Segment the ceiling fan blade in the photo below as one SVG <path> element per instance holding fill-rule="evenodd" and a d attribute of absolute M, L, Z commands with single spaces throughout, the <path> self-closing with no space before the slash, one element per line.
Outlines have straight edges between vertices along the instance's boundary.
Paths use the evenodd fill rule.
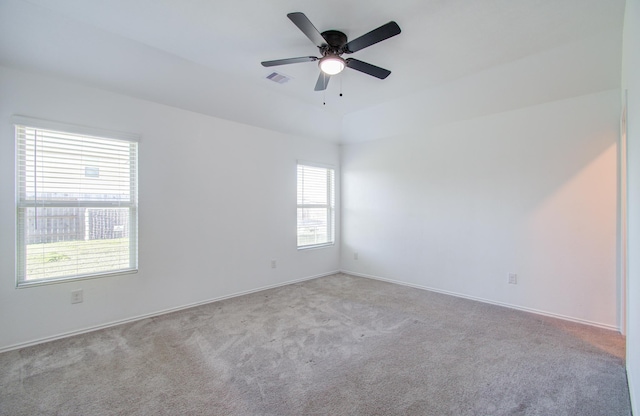
<path fill-rule="evenodd" d="M 401 30 L 397 23 L 392 21 L 375 29 L 347 43 L 345 47 L 347 53 L 352 53 L 399 34 Z"/>
<path fill-rule="evenodd" d="M 314 89 L 316 91 L 321 91 L 326 89 L 328 84 L 331 77 L 332 76 L 328 75 L 321 71 L 318 78 L 316 85 Z"/>
<path fill-rule="evenodd" d="M 294 12 L 286 15 L 317 47 L 324 45 L 322 44 L 327 44 L 327 41 L 323 38 L 321 34 L 310 21 L 302 12 Z"/>
<path fill-rule="evenodd" d="M 362 61 L 353 58 L 349 58 L 345 60 L 346 66 L 350 68 L 367 74 L 376 77 L 380 79 L 384 79 L 391 74 L 391 71 L 385 69 Z"/>
<path fill-rule="evenodd" d="M 305 57 L 301 57 L 282 59 L 277 60 L 265 61 L 260 63 L 265 67 L 275 66 L 282 65 L 297 63 L 306 62 L 310 62 L 318 60 L 318 58 L 313 56 L 309 56 Z"/>

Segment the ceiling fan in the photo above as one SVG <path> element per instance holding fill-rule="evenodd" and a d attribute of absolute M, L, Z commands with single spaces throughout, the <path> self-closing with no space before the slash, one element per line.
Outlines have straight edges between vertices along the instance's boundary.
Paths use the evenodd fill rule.
<path fill-rule="evenodd" d="M 308 56 L 268 61 L 260 63 L 266 67 L 297 63 L 318 61 L 321 71 L 315 87 L 315 91 L 321 91 L 326 89 L 331 76 L 339 73 L 346 67 L 356 70 L 384 80 L 392 71 L 352 58 L 343 59 L 340 55 L 353 53 L 401 33 L 401 29 L 396 22 L 392 21 L 377 28 L 349 42 L 345 33 L 335 30 L 328 30 L 320 33 L 305 15 L 300 12 L 294 12 L 286 15 L 318 48 L 322 57 Z"/>

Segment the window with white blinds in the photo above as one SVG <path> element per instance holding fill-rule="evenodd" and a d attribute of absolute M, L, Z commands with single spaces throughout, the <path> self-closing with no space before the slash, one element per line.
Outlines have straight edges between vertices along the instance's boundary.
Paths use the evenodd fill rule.
<path fill-rule="evenodd" d="M 136 271 L 138 266 L 137 245 L 137 142 L 58 131 L 16 124 L 17 222 L 16 242 L 17 264 L 16 270 L 18 286 Z"/>
<path fill-rule="evenodd" d="M 335 176 L 334 169 L 312 165 L 298 164 L 297 169 L 297 248 L 309 248 L 333 244 L 335 239 Z"/>

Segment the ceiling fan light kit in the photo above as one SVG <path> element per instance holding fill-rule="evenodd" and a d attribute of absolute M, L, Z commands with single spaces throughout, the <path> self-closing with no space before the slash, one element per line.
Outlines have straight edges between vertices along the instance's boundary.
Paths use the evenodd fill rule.
<path fill-rule="evenodd" d="M 331 55 L 327 55 L 319 60 L 319 67 L 325 74 L 330 75 L 335 75 L 341 72 L 345 67 L 345 60 L 338 56 Z"/>
<path fill-rule="evenodd" d="M 346 67 L 362 72 L 380 79 L 385 79 L 392 71 L 352 58 L 342 59 L 341 54 L 350 54 L 399 34 L 401 30 L 397 23 L 392 21 L 373 30 L 349 42 L 346 35 L 342 32 L 335 30 L 328 30 L 320 33 L 305 15 L 300 12 L 296 12 L 286 15 L 317 47 L 322 57 L 309 56 L 268 61 L 264 61 L 260 64 L 266 67 L 305 62 L 311 62 L 319 60 L 318 64 L 321 71 L 315 89 L 317 91 L 325 90 L 331 76 L 339 73 Z"/>

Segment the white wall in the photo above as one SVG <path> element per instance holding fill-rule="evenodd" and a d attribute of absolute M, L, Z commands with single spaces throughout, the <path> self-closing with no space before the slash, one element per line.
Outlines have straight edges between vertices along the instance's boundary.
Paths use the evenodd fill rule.
<path fill-rule="evenodd" d="M 436 127 L 414 128 L 412 134 L 369 142 L 344 146 L 342 158 L 342 207 L 343 213 L 342 268 L 348 271 L 561 316 L 606 327 L 617 328 L 616 235 L 616 194 L 617 144 L 619 120 L 619 90 L 615 89 Z M 518 285 L 508 285 L 507 280 L 509 272 L 518 273 Z"/>
<path fill-rule="evenodd" d="M 627 183 L 628 201 L 627 234 L 628 261 L 627 277 L 627 370 L 633 413 L 640 414 L 640 254 L 640 218 L 638 214 L 640 210 L 640 0 L 627 0 L 625 13 L 623 59 L 623 91 L 627 89 L 627 112 L 628 116 L 627 131 L 627 156 L 628 170 Z"/>
<path fill-rule="evenodd" d="M 0 67 L 0 316 L 0 350 L 11 346 L 181 306 L 335 271 L 339 268 L 339 247 L 297 252 L 296 247 L 296 159 L 302 159 L 337 165 L 339 161 L 339 146 L 333 143 L 290 136 L 181 110 L 42 76 Z M 15 288 L 14 259 L 14 137 L 10 117 L 14 114 L 140 134 L 139 178 L 139 270 L 137 274 L 19 289 Z M 70 305 L 70 291 L 77 288 L 84 289 L 84 303 Z M 270 269 L 270 259 L 278 259 L 278 269 Z"/>

